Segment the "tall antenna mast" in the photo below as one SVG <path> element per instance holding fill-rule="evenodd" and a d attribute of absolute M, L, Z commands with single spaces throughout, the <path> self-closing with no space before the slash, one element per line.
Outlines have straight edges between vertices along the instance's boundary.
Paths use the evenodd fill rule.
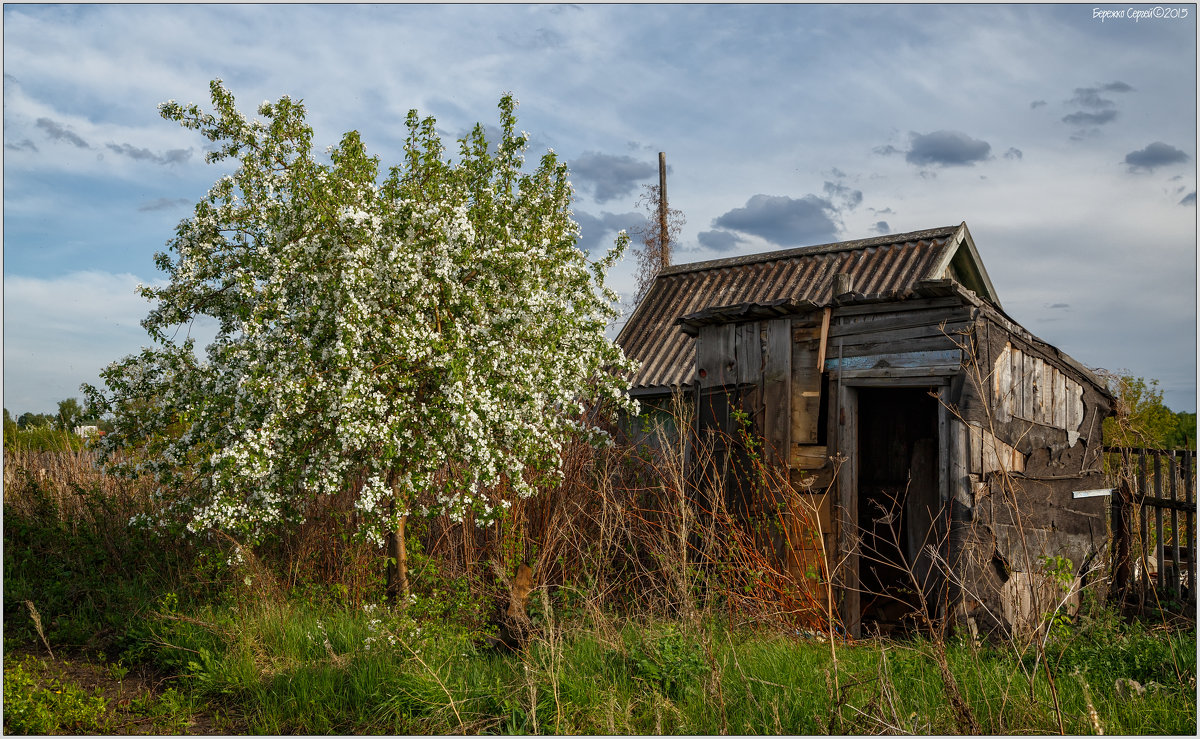
<path fill-rule="evenodd" d="M 667 198 L 665 152 L 659 152 L 659 223 L 660 245 L 660 269 L 670 266 L 668 221 L 667 217 L 668 209 Z"/>

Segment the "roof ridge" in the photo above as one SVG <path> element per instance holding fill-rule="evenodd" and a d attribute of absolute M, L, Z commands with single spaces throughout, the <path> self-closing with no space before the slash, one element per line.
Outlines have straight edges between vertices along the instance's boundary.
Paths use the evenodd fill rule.
<path fill-rule="evenodd" d="M 701 271 L 816 254 L 849 251 L 877 246 L 914 241 L 952 235 L 965 224 L 953 225 L 896 234 L 884 235 L 860 239 L 757 253 L 719 259 L 673 265 L 664 268 L 659 272 L 659 276 Z"/>

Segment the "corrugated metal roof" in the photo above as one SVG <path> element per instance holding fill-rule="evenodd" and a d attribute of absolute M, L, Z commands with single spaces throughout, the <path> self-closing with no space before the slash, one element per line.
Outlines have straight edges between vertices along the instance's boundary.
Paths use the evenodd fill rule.
<path fill-rule="evenodd" d="M 788 300 L 824 305 L 832 303 L 834 276 L 842 272 L 851 275 L 853 291 L 864 294 L 902 294 L 922 279 L 943 279 L 961 244 L 971 241 L 964 224 L 908 233 L 673 266 L 663 269 L 616 339 L 627 355 L 642 364 L 632 381 L 632 389 L 671 388 L 692 382 L 694 370 L 694 339 L 681 331 L 679 318 L 708 308 Z M 987 279 L 972 245 L 969 250 L 972 263 Z"/>

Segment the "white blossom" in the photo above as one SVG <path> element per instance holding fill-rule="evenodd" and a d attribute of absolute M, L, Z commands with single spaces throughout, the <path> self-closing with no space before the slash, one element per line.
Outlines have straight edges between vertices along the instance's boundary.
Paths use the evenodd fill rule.
<path fill-rule="evenodd" d="M 315 161 L 302 106 L 285 97 L 258 109 L 271 126 L 236 113 L 231 95 L 216 80 L 211 87 L 215 114 L 169 101 L 161 114 L 211 138 L 220 147 L 211 160 L 235 158 L 240 167 L 217 181 L 170 243 L 172 254 L 155 258 L 171 279 L 166 286 L 140 289 L 157 302 L 144 322 L 156 345 L 105 369 L 106 391 L 84 387 L 91 403 L 114 414 L 116 429 L 103 440 L 103 450 L 119 470 L 140 466 L 174 494 L 174 510 L 190 531 L 234 530 L 251 541 L 285 521 L 298 519 L 311 497 L 353 490 L 368 538 L 379 543 L 401 515 L 444 512 L 485 525 L 546 481 L 561 477 L 560 453 L 568 436 L 608 442 L 592 416 L 599 402 L 634 407 L 622 380 L 634 367 L 603 333 L 617 312 L 604 276 L 628 241 L 622 234 L 610 255 L 592 264 L 576 246 L 580 230 L 570 217 L 571 191 L 565 166 L 550 152 L 532 173 L 521 169 L 527 134 L 515 135 L 514 100 L 500 102 L 503 137 L 496 156 L 465 139 L 458 164 L 445 162 L 432 120 L 409 113 L 405 161 L 383 177 L 354 132 L 329 150 L 330 165 Z M 174 327 L 210 315 L 221 325 L 216 339 L 199 360 L 189 339 L 176 344 Z"/>

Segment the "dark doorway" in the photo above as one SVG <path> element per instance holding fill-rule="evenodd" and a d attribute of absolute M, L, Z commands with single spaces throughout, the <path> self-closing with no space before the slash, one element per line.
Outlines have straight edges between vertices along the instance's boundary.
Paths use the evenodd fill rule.
<path fill-rule="evenodd" d="M 923 593 L 930 616 L 935 616 L 937 586 L 927 546 L 938 546 L 936 533 L 939 507 L 938 464 L 938 401 L 929 388 L 860 388 L 858 392 L 858 524 L 861 535 L 859 566 L 861 621 L 866 632 L 889 633 L 919 623 L 910 618 L 921 610 Z"/>

